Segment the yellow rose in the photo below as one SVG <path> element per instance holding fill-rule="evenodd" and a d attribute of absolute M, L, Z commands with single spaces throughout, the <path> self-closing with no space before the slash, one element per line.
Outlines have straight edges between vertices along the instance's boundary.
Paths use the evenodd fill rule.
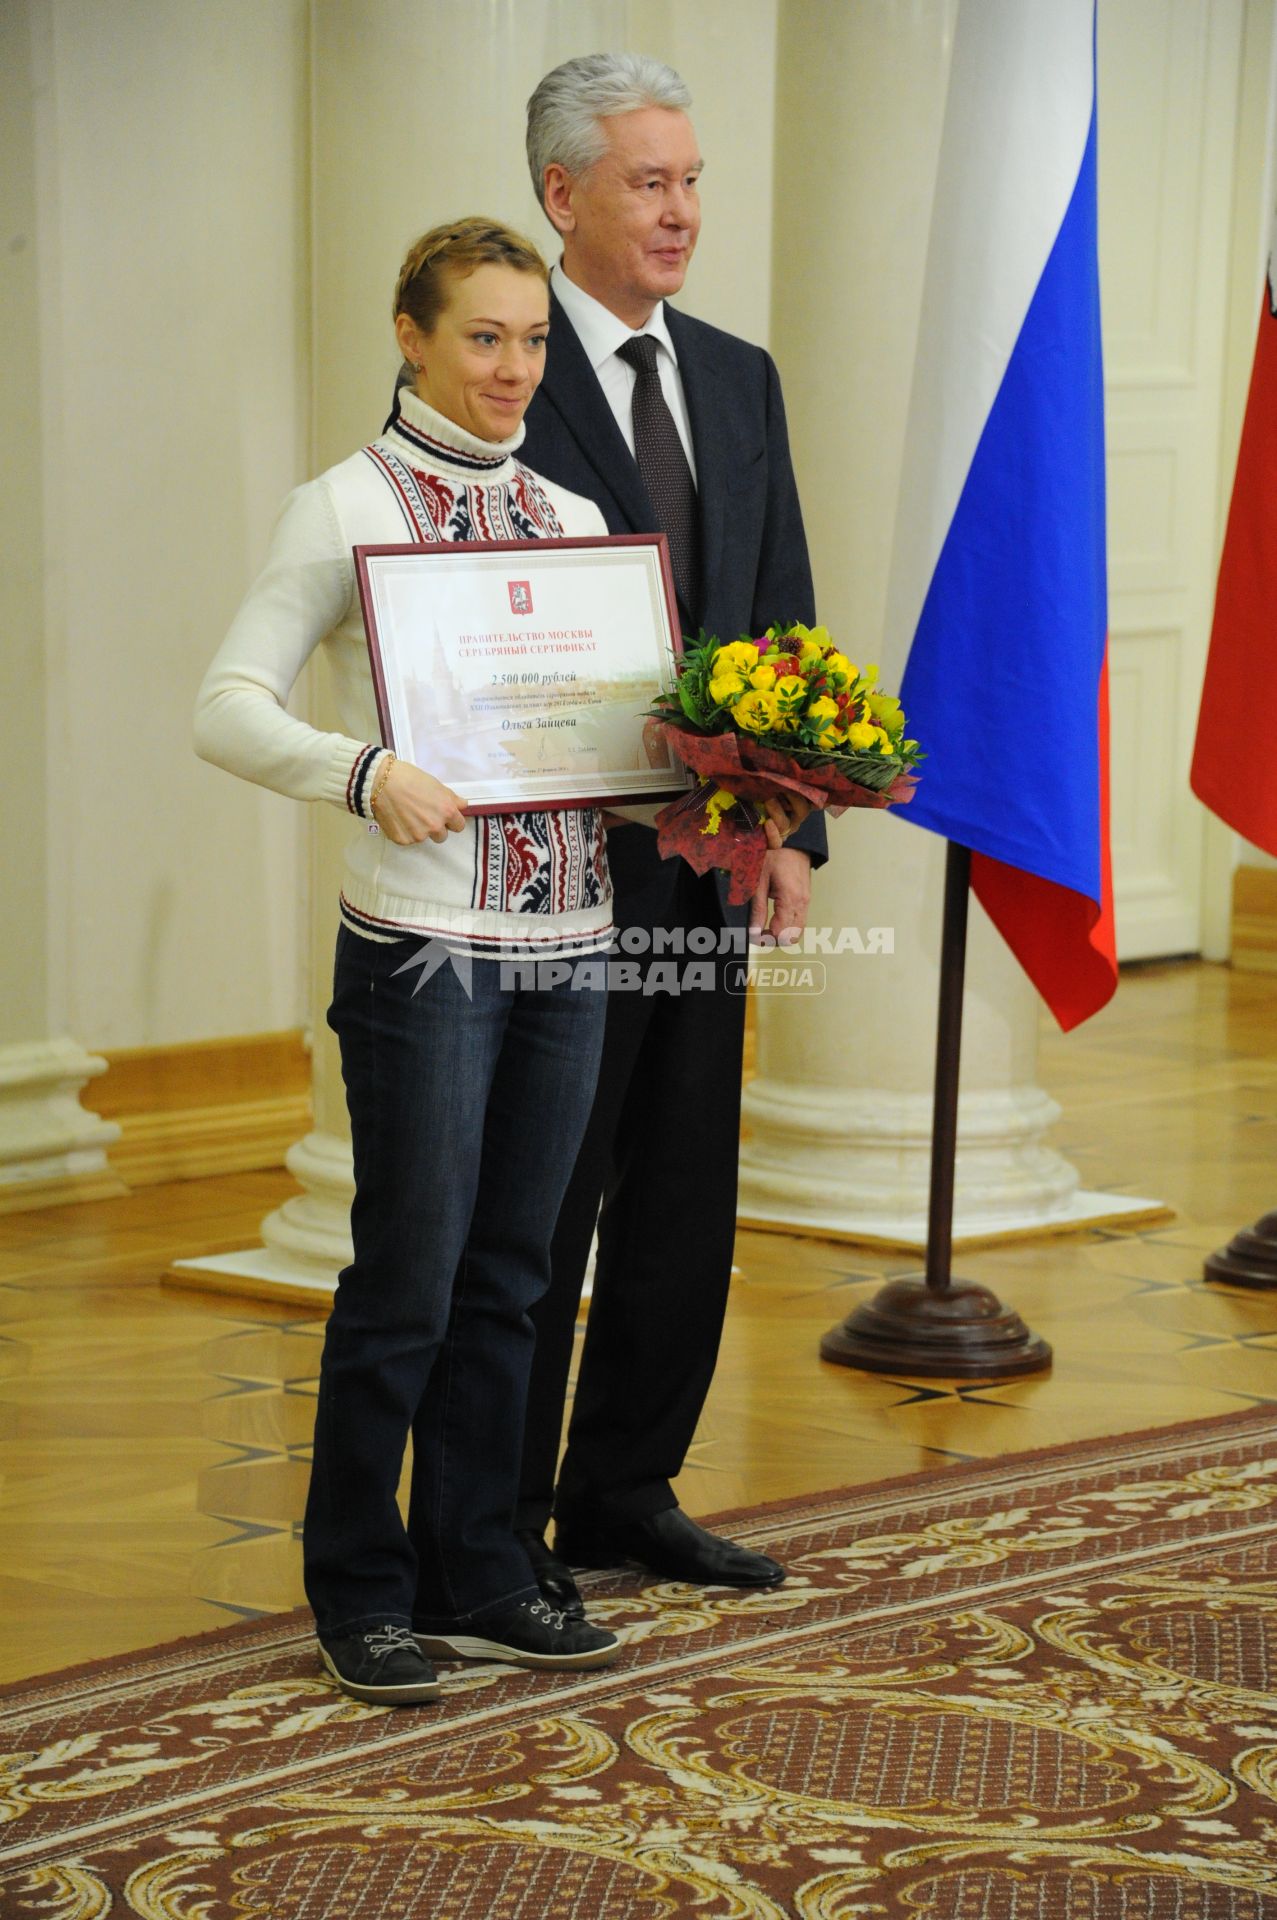
<path fill-rule="evenodd" d="M 758 661 L 758 646 L 753 642 L 742 640 L 725 645 L 717 650 L 711 662 L 711 675 L 718 676 L 730 671 L 745 674 L 751 673 Z"/>
<path fill-rule="evenodd" d="M 711 699 L 719 706 L 728 705 L 746 690 L 748 683 L 743 674 L 735 671 L 725 671 L 710 679 L 708 689 Z"/>
<path fill-rule="evenodd" d="M 774 694 L 764 690 L 751 690 L 744 695 L 733 710 L 733 716 L 738 726 L 752 734 L 761 734 L 777 727 L 779 716 L 779 708 Z"/>
<path fill-rule="evenodd" d="M 810 704 L 807 715 L 808 719 L 819 725 L 838 721 L 839 710 L 835 701 L 827 696 L 820 696 Z"/>
<path fill-rule="evenodd" d="M 863 751 L 872 747 L 881 730 L 865 719 L 852 724 L 848 731 L 848 741 L 852 748 Z"/>
<path fill-rule="evenodd" d="M 774 687 L 776 679 L 776 668 L 768 662 L 761 662 L 750 675 L 750 681 L 753 687 L 760 690 L 769 691 Z"/>
<path fill-rule="evenodd" d="M 871 693 L 866 696 L 865 706 L 875 722 L 889 733 L 903 731 L 904 718 L 900 703 L 897 698 L 879 693 Z"/>
<path fill-rule="evenodd" d="M 800 665 L 804 670 L 809 672 L 819 664 L 823 664 L 823 649 L 809 639 L 803 642 L 798 658 Z"/>
<path fill-rule="evenodd" d="M 782 715 L 799 714 L 807 696 L 807 683 L 802 675 L 786 671 L 776 680 L 774 690 Z"/>
<path fill-rule="evenodd" d="M 839 687 L 843 687 L 855 679 L 856 670 L 841 652 L 834 650 L 825 656 L 825 670 Z"/>

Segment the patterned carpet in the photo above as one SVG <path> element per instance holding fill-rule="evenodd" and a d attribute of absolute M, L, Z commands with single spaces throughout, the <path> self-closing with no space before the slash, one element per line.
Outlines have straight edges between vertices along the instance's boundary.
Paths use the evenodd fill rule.
<path fill-rule="evenodd" d="M 628 1638 L 623 1663 L 599 1676 L 556 1679 L 492 1667 L 453 1668 L 440 1706 L 397 1713 L 356 1706 L 320 1675 L 304 1615 L 264 1620 L 7 1690 L 0 1698 L 0 1915 L 31 1920 L 246 1920 L 774 1920 L 906 1915 L 938 1920 L 1208 1920 L 1277 1914 L 1277 1423 L 1271 1410 L 928 1474 L 735 1517 L 734 1531 L 788 1563 L 791 1580 L 774 1595 L 714 1593 L 617 1574 L 591 1577 L 592 1611 Z"/>

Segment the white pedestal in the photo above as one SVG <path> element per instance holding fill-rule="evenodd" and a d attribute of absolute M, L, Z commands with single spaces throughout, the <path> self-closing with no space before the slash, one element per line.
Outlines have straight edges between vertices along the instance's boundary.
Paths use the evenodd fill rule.
<path fill-rule="evenodd" d="M 92 1055 L 69 1037 L 56 1037 L 0 1047 L 0 1213 L 65 1202 L 115 1196 L 127 1191 L 126 1184 L 108 1163 L 106 1149 L 121 1137 L 119 1127 L 82 1108 L 78 1095 L 89 1080 L 106 1071 L 107 1061 Z"/>

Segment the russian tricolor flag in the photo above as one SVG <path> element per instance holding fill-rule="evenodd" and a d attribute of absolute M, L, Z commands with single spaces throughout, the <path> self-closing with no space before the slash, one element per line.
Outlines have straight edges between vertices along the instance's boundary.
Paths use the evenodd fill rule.
<path fill-rule="evenodd" d="M 1097 256 L 1094 20 L 1092 0 L 964 0 L 959 11 L 940 157 L 892 571 L 887 638 L 906 659 L 899 683 L 909 726 L 927 753 L 916 797 L 899 815 L 972 849 L 973 890 L 1066 1031 L 1111 998 L 1117 979 L 1108 837 L 1107 640 L 1103 402 Z"/>

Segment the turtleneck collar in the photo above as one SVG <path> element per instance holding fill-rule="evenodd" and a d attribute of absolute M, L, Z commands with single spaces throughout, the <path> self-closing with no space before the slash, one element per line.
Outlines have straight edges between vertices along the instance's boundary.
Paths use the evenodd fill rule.
<path fill-rule="evenodd" d="M 502 441 L 489 441 L 476 436 L 422 401 L 412 388 L 405 385 L 398 393 L 398 412 L 383 436 L 406 450 L 409 457 L 425 458 L 433 469 L 451 470 L 470 478 L 499 481 L 508 477 L 513 464 L 512 457 L 525 438 L 525 427 L 522 421 L 513 435 Z"/>

